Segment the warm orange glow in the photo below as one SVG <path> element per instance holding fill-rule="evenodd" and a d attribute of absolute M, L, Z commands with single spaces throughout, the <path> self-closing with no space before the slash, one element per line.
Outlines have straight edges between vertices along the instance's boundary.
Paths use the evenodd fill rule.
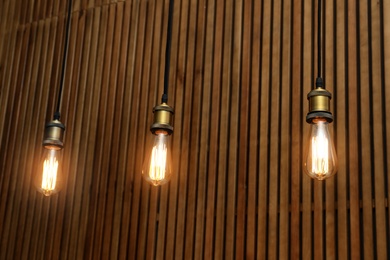
<path fill-rule="evenodd" d="M 55 190 L 56 186 L 57 177 L 58 169 L 58 164 L 59 164 L 54 151 L 50 151 L 50 156 L 45 159 L 43 163 L 43 168 L 42 179 L 41 188 L 44 195 L 49 196 Z"/>
<path fill-rule="evenodd" d="M 325 175 L 329 172 L 328 151 L 328 140 L 323 133 L 318 136 L 314 136 L 311 141 L 312 149 L 311 147 L 312 153 L 312 166 L 311 164 L 312 172 L 315 174 Z"/>
<path fill-rule="evenodd" d="M 165 144 L 163 143 L 158 143 L 157 145 L 152 148 L 151 160 L 150 165 L 149 176 L 151 180 L 155 181 L 159 181 L 164 179 L 166 174 L 167 148 Z"/>
<path fill-rule="evenodd" d="M 305 162 L 305 169 L 309 176 L 315 179 L 322 180 L 328 178 L 336 173 L 337 169 L 337 157 L 335 152 L 334 145 L 330 136 L 328 128 L 328 123 L 324 120 L 317 119 L 313 121 L 313 124 L 311 124 L 311 130 L 307 152 Z"/>
<path fill-rule="evenodd" d="M 168 135 L 166 131 L 158 131 L 153 137 L 153 142 L 151 146 L 151 150 L 146 157 L 143 165 L 142 172 L 144 179 L 154 186 L 158 186 L 168 182 L 171 177 L 171 170 L 170 139 L 170 135 Z"/>

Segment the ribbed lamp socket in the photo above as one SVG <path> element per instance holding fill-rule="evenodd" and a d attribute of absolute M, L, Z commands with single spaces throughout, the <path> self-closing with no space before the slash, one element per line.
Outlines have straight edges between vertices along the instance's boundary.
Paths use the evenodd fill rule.
<path fill-rule="evenodd" d="M 48 149 L 59 150 L 63 148 L 63 139 L 65 128 L 65 127 L 59 120 L 55 119 L 46 124 L 45 126 L 45 130 L 44 139 L 42 144 L 44 148 Z"/>
<path fill-rule="evenodd" d="M 171 125 L 171 119 L 174 112 L 173 108 L 166 104 L 167 103 L 163 103 L 153 108 L 154 118 L 154 123 L 151 125 L 150 130 L 153 134 L 155 134 L 159 131 L 166 131 L 169 136 L 173 133 L 173 128 Z"/>
<path fill-rule="evenodd" d="M 306 117 L 306 122 L 309 123 L 313 123 L 314 118 L 315 119 L 325 119 L 330 124 L 333 120 L 333 116 L 331 112 L 330 111 L 330 100 L 332 96 L 330 92 L 323 88 L 317 88 L 315 89 L 314 89 L 308 93 L 307 98 L 309 101 L 309 111 Z"/>

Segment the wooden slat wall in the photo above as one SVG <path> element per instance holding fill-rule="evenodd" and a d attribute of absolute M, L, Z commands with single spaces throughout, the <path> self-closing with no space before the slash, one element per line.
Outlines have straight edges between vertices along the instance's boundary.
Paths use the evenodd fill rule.
<path fill-rule="evenodd" d="M 324 182 L 313 181 L 303 173 L 302 158 L 308 132 L 306 94 L 313 86 L 316 73 L 316 23 L 317 1 L 255 1 L 175 0 L 169 95 L 169 103 L 174 107 L 173 164 L 175 175 L 170 183 L 160 188 L 151 187 L 143 181 L 140 174 L 153 107 L 158 103 L 162 92 L 168 1 L 144 0 L 115 1 L 103 0 L 76 0 L 73 5 L 71 34 L 62 107 L 62 120 L 66 126 L 63 168 L 67 175 L 65 187 L 58 195 L 47 198 L 36 192 L 32 185 L 32 175 L 39 161 L 45 122 L 51 119 L 58 90 L 66 16 L 66 1 L 37 1 L 0 0 L 0 259 L 317 259 L 388 259 L 390 255 L 390 180 L 389 176 L 390 146 L 390 7 L 389 1 L 324 1 L 324 76 L 327 88 L 333 93 L 332 108 L 335 118 L 332 128 L 339 160 L 339 170 L 335 177 Z"/>

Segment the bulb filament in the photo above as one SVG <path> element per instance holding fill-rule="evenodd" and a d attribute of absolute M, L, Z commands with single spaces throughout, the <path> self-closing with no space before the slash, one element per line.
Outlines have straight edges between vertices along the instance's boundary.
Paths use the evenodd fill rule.
<path fill-rule="evenodd" d="M 325 175 L 329 172 L 328 147 L 328 140 L 323 133 L 317 136 L 318 137 L 313 137 L 311 142 L 312 148 L 312 172 L 317 175 L 322 176 L 320 175 Z"/>
<path fill-rule="evenodd" d="M 152 151 L 150 167 L 149 175 L 152 180 L 155 181 L 159 181 L 164 179 L 165 177 L 166 171 L 167 151 L 167 147 L 164 143 L 160 143 L 153 147 Z"/>
<path fill-rule="evenodd" d="M 43 167 L 42 183 L 41 185 L 42 191 L 45 196 L 49 196 L 56 186 L 57 175 L 58 167 L 58 161 L 56 157 L 52 155 L 48 158 L 49 159 L 44 160 Z"/>

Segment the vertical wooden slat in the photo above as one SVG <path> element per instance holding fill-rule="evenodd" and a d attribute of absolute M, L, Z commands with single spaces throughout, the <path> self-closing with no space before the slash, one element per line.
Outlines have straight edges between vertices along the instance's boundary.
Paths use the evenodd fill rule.
<path fill-rule="evenodd" d="M 302 59 L 303 49 L 301 45 L 303 40 L 302 26 L 303 20 L 302 3 L 293 0 L 292 5 L 292 9 L 294 14 L 292 20 L 292 66 L 291 71 L 292 75 L 291 90 L 291 136 L 292 136 L 290 149 L 291 155 L 291 177 L 290 186 L 291 190 L 290 197 L 291 208 L 290 237 L 290 255 L 292 259 L 298 259 L 301 255 L 300 245 L 301 237 L 301 215 L 300 211 L 301 177 L 301 172 L 302 140 L 304 140 L 302 137 L 301 128 L 303 119 L 302 116 L 302 100 L 304 94 L 301 89 L 302 71 Z"/>
<path fill-rule="evenodd" d="M 240 23 L 234 23 L 233 19 L 228 18 L 235 16 L 235 7 L 234 3 L 226 3 L 225 24 L 226 29 L 225 34 L 224 63 L 224 67 L 227 73 L 223 77 L 228 79 L 225 84 L 229 85 L 225 87 L 230 88 L 229 119 L 228 144 L 227 171 L 225 179 L 226 183 L 226 196 L 225 200 L 226 204 L 225 212 L 226 216 L 224 240 L 223 248 L 218 249 L 219 254 L 224 249 L 223 256 L 226 259 L 235 259 L 236 246 L 235 237 L 237 225 L 237 221 L 236 217 L 238 208 L 237 207 L 237 180 L 238 178 L 236 174 L 238 164 L 237 160 L 231 158 L 237 158 L 238 152 L 239 139 L 238 137 L 239 127 L 240 89 L 241 75 L 240 71 L 241 61 L 241 51 L 240 37 L 242 30 Z M 237 4 L 242 7 L 242 2 L 238 2 Z M 228 63 L 233 64 L 229 69 Z M 234 46 L 238 46 L 236 52 Z M 241 29 L 234 29 L 237 27 Z"/>
<path fill-rule="evenodd" d="M 241 106 L 244 102 L 248 103 L 246 108 L 248 115 L 241 120 L 246 119 L 248 121 L 247 125 L 242 124 L 244 128 L 247 132 L 242 134 L 247 135 L 247 143 L 250 139 L 250 144 L 247 148 L 247 185 L 247 215 L 246 220 L 247 224 L 246 229 L 246 257 L 252 259 L 256 258 L 256 233 L 251 231 L 256 230 L 256 210 L 257 204 L 256 195 L 258 170 L 256 161 L 258 157 L 258 140 L 257 136 L 258 128 L 258 101 L 259 93 L 258 72 L 252 69 L 259 60 L 259 28 L 256 22 L 257 27 L 252 22 L 253 16 L 252 16 L 255 9 L 255 3 L 249 3 L 244 1 L 243 22 L 242 65 L 242 82 L 245 88 L 241 92 L 247 96 L 242 96 L 240 104 Z M 255 19 L 257 23 L 260 19 Z"/>
<path fill-rule="evenodd" d="M 40 19 L 45 19 L 46 9 L 47 2 L 45 0 L 40 7 L 39 14 Z"/>
<path fill-rule="evenodd" d="M 260 89 L 260 71 L 255 69 L 260 66 L 261 25 L 261 17 L 260 16 L 250 16 L 253 21 L 251 46 L 251 82 L 250 95 L 249 100 L 250 98 L 249 137 L 250 143 L 248 157 L 248 214 L 248 230 L 254 232 L 248 232 L 246 241 L 248 250 L 254 250 L 253 257 L 257 256 L 257 239 L 256 231 L 257 229 L 257 199 L 257 193 L 259 174 L 258 162 L 257 161 L 259 157 L 259 117 Z M 253 9 L 253 13 L 261 14 L 261 5 L 260 1 L 255 1 L 252 7 Z"/>
<path fill-rule="evenodd" d="M 350 215 L 351 223 L 350 221 L 351 250 L 350 254 L 351 258 L 359 258 L 361 255 L 361 241 L 362 241 L 360 229 L 361 218 L 359 186 L 359 156 L 358 152 L 360 149 L 358 145 L 358 87 L 358 66 L 356 66 L 358 57 L 357 24 L 358 24 L 357 9 L 355 2 L 349 1 L 347 4 L 348 14 L 348 18 L 347 22 L 348 26 L 347 49 L 348 57 L 348 78 L 347 84 L 340 86 L 345 88 L 348 94 L 347 99 L 348 109 L 344 109 L 348 112 L 348 146 L 349 144 L 348 156 L 349 166 L 348 164 L 349 182 Z M 345 226 L 344 228 L 345 223 L 340 223 L 340 228 L 342 228 L 345 233 L 341 233 L 342 237 L 338 236 L 341 242 L 339 247 L 341 254 L 338 254 L 340 258 L 348 256 L 346 250 L 347 244 L 347 236 Z M 344 185 L 342 193 L 345 192 L 347 185 Z M 346 209 L 341 209 L 345 215 Z M 345 202 L 344 203 L 343 207 L 346 207 Z M 340 71 L 340 74 L 345 73 Z M 338 153 L 341 154 L 342 150 Z"/>
<path fill-rule="evenodd" d="M 388 250 L 386 240 L 389 236 L 386 226 L 385 193 L 385 165 L 384 142 L 383 138 L 385 121 L 383 108 L 384 94 L 382 62 L 383 48 L 383 42 L 381 38 L 382 34 L 381 16 L 380 3 L 370 2 L 371 6 L 369 9 L 371 12 L 371 16 L 370 37 L 371 66 L 370 70 L 371 76 L 372 105 L 371 110 L 373 117 L 373 125 L 372 132 L 374 156 L 373 164 L 374 163 L 373 171 L 374 177 L 375 215 L 376 255 L 377 259 L 388 259 Z"/>
<path fill-rule="evenodd" d="M 241 66 L 238 70 L 240 77 L 238 121 L 238 150 L 237 175 L 237 209 L 236 232 L 235 242 L 236 258 L 245 258 L 248 253 L 248 257 L 253 257 L 253 252 L 247 251 L 246 239 L 247 229 L 246 223 L 247 205 L 247 167 L 248 153 L 246 144 L 248 139 L 249 95 L 250 85 L 250 71 L 249 67 L 250 61 L 250 48 L 251 30 L 248 28 L 244 29 L 245 25 L 248 25 L 246 20 L 244 18 L 246 13 L 248 19 L 250 16 L 248 9 L 252 7 L 249 5 L 244 5 L 244 1 L 235 1 L 234 12 L 234 56 Z"/>
<path fill-rule="evenodd" d="M 0 4 L 0 26 L 0 34 L 2 38 L 6 35 L 5 31 L 7 27 L 8 23 L 6 21 L 6 17 L 7 13 L 10 2 L 8 1 L 1 1 Z M 3 51 L 3 46 L 5 41 L 3 40 L 4 41 L 0 41 L 0 57 L 2 57 Z M 0 59 L 1 61 L 3 60 L 1 59 Z"/>
<path fill-rule="evenodd" d="M 359 52 L 360 61 L 359 66 L 359 91 L 358 95 L 360 98 L 359 114 L 360 118 L 360 131 L 361 153 L 360 157 L 361 167 L 362 194 L 363 220 L 363 250 L 365 259 L 374 259 L 373 209 L 372 206 L 372 178 L 371 174 L 366 174 L 367 172 L 371 172 L 372 156 L 370 137 L 371 133 L 370 127 L 371 117 L 370 113 L 366 112 L 370 110 L 369 67 L 369 53 L 368 46 L 369 42 L 368 25 L 368 4 L 360 0 L 359 5 Z M 352 253 L 357 254 L 357 251 Z"/>
<path fill-rule="evenodd" d="M 262 15 L 262 31 L 261 60 L 261 65 L 262 69 L 260 73 L 261 81 L 260 86 L 261 90 L 260 111 L 260 148 L 258 162 L 259 160 L 259 174 L 260 174 L 258 187 L 258 227 L 257 234 L 258 238 L 257 243 L 257 259 L 267 259 L 267 231 L 268 222 L 267 224 L 268 206 L 268 190 L 269 178 L 268 173 L 269 147 L 268 143 L 269 133 L 269 122 L 270 112 L 269 103 L 270 95 L 269 91 L 270 73 L 270 65 L 272 57 L 270 53 L 271 47 L 271 40 L 270 42 L 272 31 L 271 32 L 272 24 L 271 13 L 272 11 L 271 4 L 267 1 L 263 3 Z"/>
<path fill-rule="evenodd" d="M 384 69 L 383 73 L 384 75 L 384 84 L 385 94 L 384 92 L 385 100 L 385 116 L 386 116 L 385 120 L 386 124 L 385 125 L 386 133 L 385 138 L 386 136 L 386 145 L 385 149 L 387 156 L 384 161 L 390 162 L 390 111 L 389 107 L 390 103 L 390 92 L 389 94 L 390 84 L 389 76 L 390 68 L 390 48 L 389 50 L 390 44 L 390 23 L 389 16 L 387 15 L 390 11 L 390 2 L 383 2 L 382 18 L 383 20 L 383 35 Z M 387 177 L 387 212 L 388 223 L 387 224 L 390 228 L 390 204 L 389 206 L 390 198 L 390 168 L 387 162 L 386 166 L 387 168 L 385 173 Z M 390 248 L 390 240 L 387 238 L 387 247 Z"/>
<path fill-rule="evenodd" d="M 52 11 L 51 15 L 53 16 L 57 16 L 58 15 L 58 11 L 61 1 L 56 1 L 51 4 L 53 4 Z"/>
<path fill-rule="evenodd" d="M 37 1 L 33 1 L 33 7 L 31 11 L 32 11 L 31 13 L 32 17 L 31 15 L 31 20 L 29 21 L 39 21 L 40 19 L 39 15 L 40 7 L 43 1 L 44 0 L 35 0 Z"/>
<path fill-rule="evenodd" d="M 269 125 L 270 136 L 269 139 L 269 178 L 268 221 L 268 254 L 268 259 L 278 259 L 278 232 L 279 198 L 280 166 L 278 162 L 279 160 L 279 154 L 280 142 L 279 138 L 280 124 L 280 91 L 281 45 L 281 23 L 282 5 L 281 1 L 274 1 L 272 7 L 272 24 L 271 47 L 270 52 L 272 59 L 270 63 L 270 81 L 269 86 L 270 90 L 270 107 L 271 109 Z"/>
<path fill-rule="evenodd" d="M 44 4 L 46 4 L 43 16 L 45 18 L 49 18 L 53 16 L 53 9 L 54 3 L 51 1 L 48 2 Z"/>
<path fill-rule="evenodd" d="M 281 25 L 281 48 L 280 93 L 280 128 L 279 132 L 280 144 L 279 150 L 280 184 L 279 192 L 280 196 L 280 206 L 279 208 L 280 216 L 278 220 L 279 230 L 279 239 L 278 258 L 283 259 L 289 258 L 289 248 L 292 241 L 289 239 L 290 221 L 290 209 L 289 205 L 290 201 L 290 193 L 291 187 L 289 187 L 291 180 L 291 154 L 289 149 L 292 140 L 291 135 L 291 103 L 290 99 L 292 93 L 291 86 L 292 74 L 291 76 L 292 56 L 291 52 L 292 38 L 292 21 L 294 14 L 292 8 L 292 3 L 289 1 L 282 2 Z M 295 257 L 291 256 L 291 260 Z"/>
<path fill-rule="evenodd" d="M 8 8 L 4 7 L 7 5 L 5 4 L 9 4 L 9 2 L 3 1 L 0 4 L 0 10 L 3 10 L 0 13 L 0 20 L 2 27 L 1 25 L 0 29 L 1 27 L 0 32 L 1 35 L 4 30 L 6 23 L 4 21 L 5 12 L 4 9 L 6 10 Z M 1 42 L 0 44 L 2 44 Z"/>
<path fill-rule="evenodd" d="M 348 244 L 347 199 L 348 198 L 347 189 L 348 184 L 347 180 L 348 172 L 346 163 L 347 159 L 347 152 L 346 147 L 347 143 L 346 130 L 346 103 L 345 94 L 347 85 L 346 74 L 345 76 L 346 67 L 345 59 L 346 57 L 346 36 L 345 25 L 347 21 L 345 14 L 346 14 L 345 10 L 346 4 L 339 0 L 336 4 L 336 28 L 335 37 L 339 39 L 336 43 L 335 55 L 336 59 L 335 68 L 336 75 L 335 84 L 336 91 L 333 98 L 333 102 L 335 110 L 334 114 L 335 118 L 334 125 L 336 126 L 337 134 L 337 142 L 335 143 L 336 151 L 338 158 L 338 170 L 335 177 L 337 180 L 337 224 L 338 238 L 337 243 L 339 250 L 338 256 L 340 259 L 347 258 L 350 253 L 348 249 Z"/>

